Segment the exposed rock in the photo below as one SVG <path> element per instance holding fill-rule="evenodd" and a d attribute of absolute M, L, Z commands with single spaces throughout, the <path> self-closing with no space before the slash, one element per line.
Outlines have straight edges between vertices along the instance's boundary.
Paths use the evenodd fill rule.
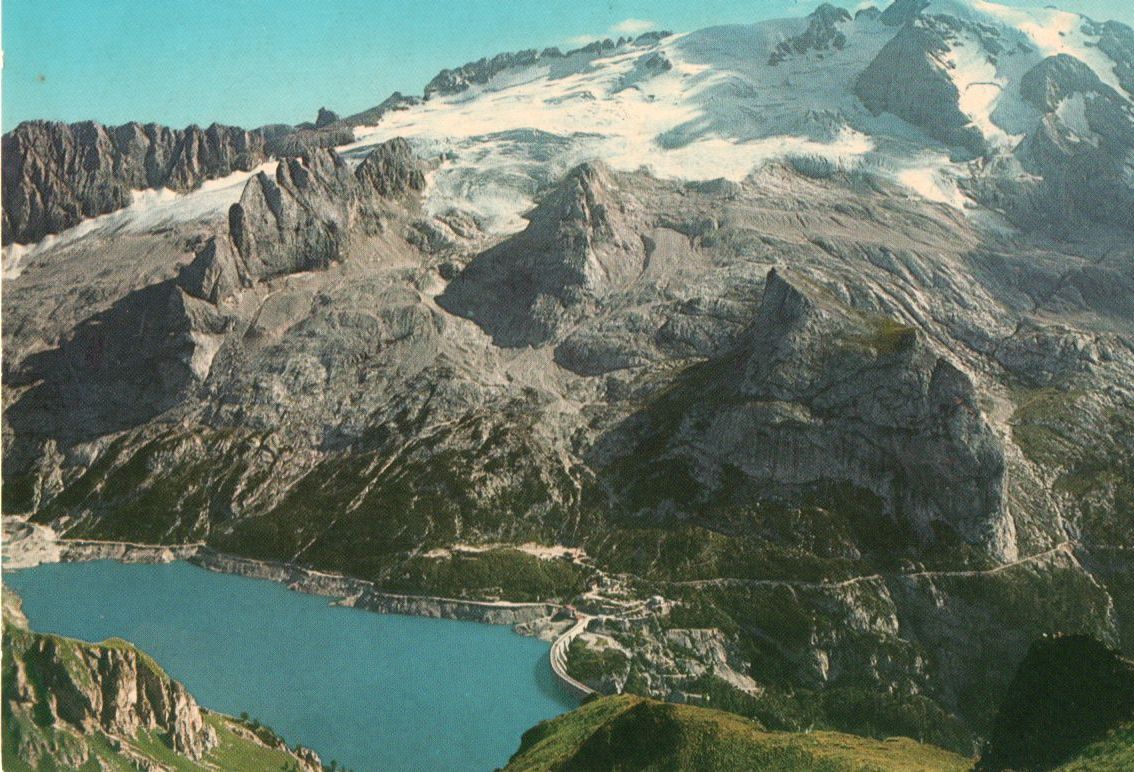
<path fill-rule="evenodd" d="M 456 68 L 441 70 L 424 88 L 424 98 L 457 94 L 473 86 L 486 84 L 496 75 L 509 69 L 533 65 L 542 60 L 557 60 L 578 55 L 595 56 L 627 45 L 642 46 L 653 45 L 671 34 L 667 31 L 647 32 L 632 40 L 628 38 L 598 40 L 563 54 L 558 48 L 550 48 L 540 51 L 533 49 L 498 54 L 490 58 L 483 58 Z"/>
<path fill-rule="evenodd" d="M 858 78 L 854 87 L 855 93 L 873 114 L 889 112 L 921 128 L 928 134 L 947 144 L 964 148 L 974 155 L 982 155 L 986 149 L 984 138 L 959 107 L 960 95 L 953 80 L 949 75 L 944 58 L 950 47 L 942 31 L 933 22 L 907 23 L 902 28 Z M 888 9 L 887 14 L 900 4 L 918 8 L 923 0 L 916 0 L 912 4 L 900 2 Z"/>
<path fill-rule="evenodd" d="M 340 120 L 338 114 L 324 107 L 320 107 L 315 124 L 315 129 L 321 129 Z"/>
<path fill-rule="evenodd" d="M 263 136 L 216 123 L 203 130 L 195 125 L 179 131 L 154 124 L 132 123 L 110 128 L 93 122 L 70 124 L 36 121 L 23 123 L 3 137 L 3 243 L 29 243 L 77 224 L 81 219 L 115 211 L 130 203 L 132 190 L 164 187 L 183 192 L 199 186 L 202 182 L 238 171 L 249 171 L 267 158 Z"/>
<path fill-rule="evenodd" d="M 215 731 L 205 724 L 200 708 L 180 683 L 172 680 L 149 658 L 123 642 L 107 642 L 99 647 L 61 638 L 30 633 L 22 617 L 5 592 L 5 683 L 14 687 L 5 697 L 14 712 L 39 715 L 41 721 L 65 724 L 81 732 L 99 732 L 116 737 L 133 738 L 141 729 L 152 730 L 166 735 L 172 751 L 198 761 L 218 743 Z"/>
<path fill-rule="evenodd" d="M 852 21 L 850 13 L 845 9 L 825 3 L 809 15 L 807 29 L 802 33 L 779 43 L 774 50 L 768 60 L 769 65 L 777 65 L 789 58 L 815 51 L 820 52 L 832 49 L 841 51 L 847 43 L 846 35 L 839 31 L 838 25 Z"/>
<path fill-rule="evenodd" d="M 299 158 L 287 159 L 278 165 L 274 179 L 262 172 L 248 182 L 240 201 L 229 210 L 229 229 L 240 259 L 244 283 L 283 274 L 322 268 L 343 259 L 345 244 L 354 231 L 371 232 L 380 227 L 382 202 L 422 191 L 425 179 L 405 140 L 394 139 L 378 147 L 354 170 L 334 151 L 316 149 Z M 223 268 L 224 262 L 205 255 L 211 266 Z"/>
<path fill-rule="evenodd" d="M 641 239 L 629 224 L 611 172 L 603 164 L 593 163 L 577 167 L 529 216 L 530 223 L 523 232 L 476 257 L 438 300 L 445 308 L 472 319 L 487 330 L 501 346 L 516 346 L 541 343 L 550 340 L 560 327 L 584 313 L 605 292 L 623 284 L 642 270 L 645 250 Z"/>
<path fill-rule="evenodd" d="M 1087 21 L 1084 26 L 1085 31 L 1099 36 L 1097 47 L 1115 63 L 1114 72 L 1122 87 L 1130 97 L 1134 97 L 1134 29 L 1127 25 L 1116 21 L 1109 21 L 1101 23 Z"/>
<path fill-rule="evenodd" d="M 353 142 L 355 132 L 348 126 L 332 124 L 322 128 L 300 128 L 285 126 L 266 136 L 266 149 L 273 155 L 278 157 L 301 156 L 318 148 L 330 148 Z"/>
<path fill-rule="evenodd" d="M 1019 86 L 1020 94 L 1041 113 L 1054 112 L 1065 99 L 1076 93 L 1097 92 L 1104 88 L 1102 82 L 1092 69 L 1075 57 L 1065 54 L 1059 54 L 1045 59 L 1031 69 L 1021 78 Z"/>
<path fill-rule="evenodd" d="M 897 27 L 904 26 L 920 16 L 923 11 L 931 5 L 930 0 L 894 0 L 894 2 L 883 11 L 879 17 L 879 21 L 888 26 Z"/>
<path fill-rule="evenodd" d="M 271 732 L 253 732 L 228 717 L 213 715 L 210 720 L 182 684 L 170 678 L 150 657 L 123 640 L 111 639 L 98 645 L 30 631 L 16 595 L 4 589 L 4 754 L 13 753 L 33 768 L 64 766 L 71 768 L 104 763 L 106 756 L 141 769 L 162 768 L 148 743 L 159 742 L 168 748 L 160 758 L 162 763 L 170 753 L 195 768 L 212 768 L 210 753 L 221 743 L 212 721 L 221 724 L 251 748 L 267 747 L 290 755 L 303 772 L 318 772 L 323 769 L 317 753 L 305 748 L 291 749 Z"/>
<path fill-rule="evenodd" d="M 692 385 L 683 398 L 692 406 L 689 417 L 663 445 L 653 435 L 649 441 L 659 458 L 639 457 L 633 466 L 666 468 L 680 458 L 708 497 L 729 468 L 748 478 L 750 489 L 782 501 L 816 495 L 812 486 L 818 479 L 844 484 L 877 498 L 878 505 L 928 543 L 946 528 L 1002 559 L 1013 560 L 1017 551 L 1013 525 L 1004 505 L 1004 454 L 977 403 L 972 381 L 908 327 L 848 309 L 823 290 L 774 270 L 768 277 L 758 315 L 735 350 L 706 368 L 715 374 L 707 393 Z M 652 506 L 703 509 L 704 501 L 688 486 L 681 503 L 661 496 Z M 964 486 L 959 486 L 957 472 L 963 468 Z M 629 445 L 630 453 L 643 454 L 645 450 Z M 833 424 L 826 416 L 840 416 Z"/>
<path fill-rule="evenodd" d="M 1083 221 L 1105 222 L 1124 228 L 1134 227 L 1130 214 L 1134 209 L 1134 188 L 1130 183 L 1130 158 L 1134 151 L 1134 104 L 1105 84 L 1083 62 L 1063 53 L 1043 60 L 1025 74 L 1020 83 L 1021 95 L 1043 115 L 1040 123 L 1014 151 L 1019 171 L 1004 170 L 1004 162 L 984 168 L 975 181 L 977 195 L 1025 226 L 1065 232 Z"/>

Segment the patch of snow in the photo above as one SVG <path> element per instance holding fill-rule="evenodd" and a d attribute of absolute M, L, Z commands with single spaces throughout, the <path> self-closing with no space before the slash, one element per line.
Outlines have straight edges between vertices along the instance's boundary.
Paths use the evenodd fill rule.
<path fill-rule="evenodd" d="M 1044 57 L 1060 54 L 1068 54 L 1086 63 L 1107 84 L 1120 93 L 1125 93 L 1115 73 L 1115 62 L 1097 47 L 1098 36 L 1087 35 L 1083 30 L 1085 18 L 1077 13 L 1062 11 L 1052 8 L 1034 8 L 1024 9 L 1008 7 L 984 0 L 971 0 L 974 8 L 1000 22 L 1023 32 Z"/>
<path fill-rule="evenodd" d="M 955 168 L 946 155 L 929 154 L 918 161 L 897 171 L 895 175 L 898 182 L 927 200 L 946 204 L 958 209 L 964 209 L 970 202 L 961 191 L 951 170 Z"/>
<path fill-rule="evenodd" d="M 1064 124 L 1083 140 L 1097 146 L 1100 138 L 1090 127 L 1086 112 L 1086 100 L 1084 95 L 1080 93 L 1075 93 L 1061 102 L 1056 110 L 1056 114 Z"/>
<path fill-rule="evenodd" d="M 993 113 L 1009 85 L 1007 80 L 999 76 L 996 65 L 990 59 L 978 41 L 970 38 L 954 43 L 945 58 L 946 65 L 960 96 L 958 106 L 961 111 L 968 116 L 986 139 L 995 146 L 1006 147 L 1013 145 L 1024 137 L 1010 135 L 993 120 Z"/>
<path fill-rule="evenodd" d="M 25 258 L 32 247 L 16 243 L 3 246 L 1 263 L 3 280 L 10 281 L 19 277 L 26 265 Z"/>
<path fill-rule="evenodd" d="M 894 32 L 875 24 L 847 25 L 847 49 L 802 55 L 773 68 L 767 60 L 777 43 L 805 28 L 805 20 L 795 19 L 670 36 L 658 44 L 575 62 L 544 62 L 504 73 L 485 84 L 384 116 L 379 125 L 356 128 L 356 140 L 339 151 L 361 156 L 376 144 L 398 136 L 406 137 L 422 155 L 444 155 L 425 202 L 431 212 L 460 207 L 493 232 L 510 233 L 525 226 L 523 218 L 538 192 L 582 160 L 601 159 L 615 168 L 629 171 L 646 168 L 659 177 L 700 180 L 724 177 L 738 182 L 767 161 L 800 155 L 824 158 L 839 168 L 852 168 L 877 149 L 868 129 L 878 121 L 863 108 L 850 90 L 854 78 Z M 673 68 L 642 77 L 641 63 L 654 54 L 664 55 Z M 813 121 L 805 116 L 823 113 L 828 118 Z M 828 66 L 837 55 L 841 66 Z"/>

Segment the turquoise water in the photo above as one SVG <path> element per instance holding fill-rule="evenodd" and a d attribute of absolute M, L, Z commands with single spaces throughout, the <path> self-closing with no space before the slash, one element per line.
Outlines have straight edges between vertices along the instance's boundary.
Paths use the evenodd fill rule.
<path fill-rule="evenodd" d="M 327 765 L 333 759 L 356 770 L 488 770 L 505 764 L 527 727 L 570 709 L 575 703 L 560 690 L 548 665 L 548 643 L 514 634 L 509 627 L 374 613 L 329 605 L 329 599 L 289 591 L 277 583 L 209 572 L 186 563 L 135 565 L 101 562 L 54 564 L 4 574 L 4 583 L 21 594 L 32 629 L 96 642 L 114 636 L 125 638 L 149 653 L 174 677 L 182 681 L 203 706 L 234 715 L 244 711 L 268 724 L 287 740 L 315 748 Z"/>

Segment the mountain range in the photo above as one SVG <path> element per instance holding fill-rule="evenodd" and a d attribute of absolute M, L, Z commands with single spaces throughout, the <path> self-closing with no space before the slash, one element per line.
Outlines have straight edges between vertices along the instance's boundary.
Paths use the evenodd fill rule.
<path fill-rule="evenodd" d="M 1045 634 L 1085 634 L 1128 654 L 1134 651 L 1134 391 L 1134 29 L 1053 9 L 1021 10 L 978 0 L 898 0 L 885 9 L 821 6 L 807 17 L 599 42 L 578 50 L 507 53 L 439 73 L 420 98 L 396 94 L 375 109 L 343 119 L 327 110 L 310 126 L 257 128 L 25 123 L 3 137 L 3 509 L 73 537 L 169 544 L 201 541 L 222 552 L 348 574 L 398 592 L 571 603 L 592 617 L 572 646 L 567 669 L 596 690 L 728 707 L 778 731 L 820 727 L 873 736 L 906 735 L 970 755 L 994 729 L 995 709 L 1031 643 Z M 576 558 L 554 568 L 532 544 L 573 547 Z"/>

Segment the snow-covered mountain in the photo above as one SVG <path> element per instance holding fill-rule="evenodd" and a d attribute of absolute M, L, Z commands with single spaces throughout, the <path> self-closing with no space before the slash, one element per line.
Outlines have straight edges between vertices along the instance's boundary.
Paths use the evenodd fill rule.
<path fill-rule="evenodd" d="M 338 147 L 349 158 L 360 158 L 378 143 L 401 135 L 424 157 L 440 159 L 430 176 L 429 209 L 436 213 L 457 209 L 470 215 L 488 232 L 518 231 L 537 194 L 579 162 L 598 159 L 620 170 L 646 169 L 656 176 L 689 180 L 741 179 L 767 161 L 788 160 L 816 171 L 856 169 L 893 179 L 917 195 L 962 209 L 998 208 L 989 187 L 1004 191 L 1005 179 L 1028 186 L 1051 170 L 1030 150 L 1044 133 L 1078 146 L 1115 145 L 1106 173 L 1129 180 L 1134 142 L 1134 32 L 1118 23 L 1096 23 L 1078 14 L 1052 9 L 1022 10 L 981 0 L 900 0 L 883 13 L 872 7 L 854 13 L 826 4 L 808 16 L 598 44 L 568 54 L 525 52 L 465 66 L 481 77 L 437 78 L 424 99 L 392 99 L 395 109 L 377 109 L 336 125 L 338 137 L 351 123 L 356 141 Z M 240 172 L 210 184 L 195 203 L 170 195 L 140 194 L 127 212 L 106 221 L 100 228 L 148 227 L 163 219 L 217 211 L 235 202 L 247 174 Z M 1074 87 L 1026 86 L 1044 61 L 1074 58 L 1092 80 Z M 1037 103 L 1035 87 L 1052 97 Z M 996 163 L 996 159 L 1018 159 L 1024 165 Z M 23 249 L 5 255 L 11 266 Z"/>

